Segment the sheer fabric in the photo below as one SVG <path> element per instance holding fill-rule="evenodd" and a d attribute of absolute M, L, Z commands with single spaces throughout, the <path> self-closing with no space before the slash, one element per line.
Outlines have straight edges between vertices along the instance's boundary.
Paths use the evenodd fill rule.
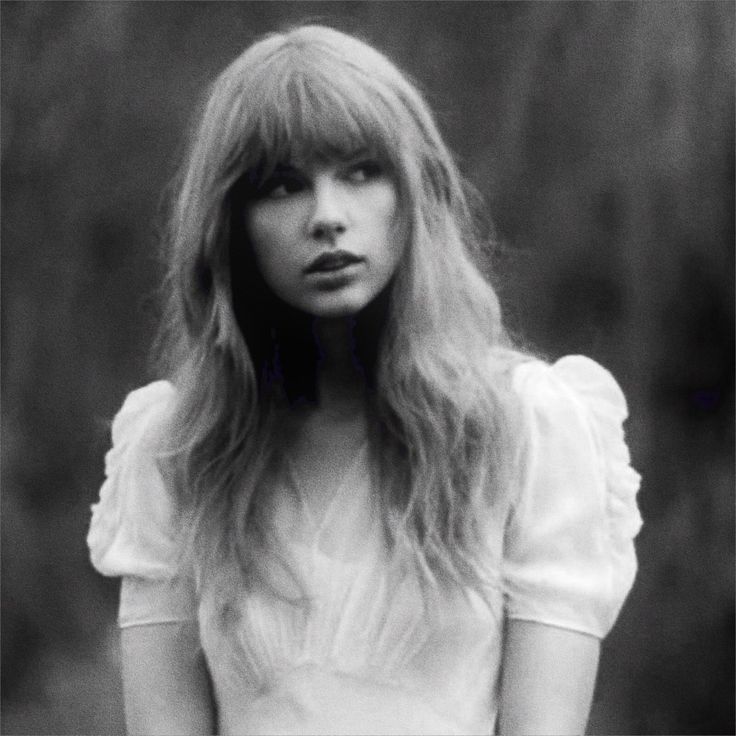
<path fill-rule="evenodd" d="M 381 534 L 366 445 L 362 445 L 320 518 L 310 507 L 297 474 L 287 463 L 269 491 L 270 546 L 275 590 L 295 591 L 278 578 L 279 560 L 286 560 L 299 579 L 300 603 L 286 600 L 267 587 L 244 593 L 235 580 L 231 586 L 204 585 L 198 592 L 188 571 L 177 569 L 177 534 L 173 506 L 154 458 L 174 396 L 173 386 L 159 381 L 131 393 L 113 422 L 113 446 L 106 458 L 106 479 L 93 513 L 88 540 L 93 564 L 102 574 L 123 576 L 120 611 L 121 627 L 196 618 L 216 693 L 221 733 L 491 733 L 495 725 L 503 618 L 535 621 L 601 637 L 610 631 L 637 571 L 633 540 L 642 522 L 635 501 L 640 478 L 630 465 L 622 427 L 627 412 L 624 397 L 611 375 L 590 359 L 571 355 L 551 365 L 535 360 L 517 366 L 513 383 L 522 400 L 528 446 L 517 495 L 488 521 L 488 554 L 495 574 L 483 596 L 447 586 L 424 595 L 410 565 L 389 557 Z M 233 591 L 227 601 L 215 589 Z"/>

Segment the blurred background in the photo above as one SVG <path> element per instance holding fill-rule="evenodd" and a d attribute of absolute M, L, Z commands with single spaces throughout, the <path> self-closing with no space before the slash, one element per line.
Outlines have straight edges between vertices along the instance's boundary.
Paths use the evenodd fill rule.
<path fill-rule="evenodd" d="M 584 352 L 611 369 L 631 402 L 628 432 L 634 463 L 644 477 L 640 500 L 645 526 L 637 542 L 642 568 L 627 606 L 605 645 L 589 732 L 641 734 L 734 734 L 734 431 L 734 4 L 730 2 L 325 2 L 4 2 L 0 4 L 2 55 L 2 732 L 8 734 L 120 734 L 123 724 L 115 622 L 117 582 L 99 578 L 88 565 L 85 540 L 90 509 L 102 480 L 111 419 L 127 391 L 148 380 L 147 353 L 157 315 L 156 213 L 182 148 L 183 132 L 208 80 L 259 34 L 301 20 L 319 20 L 362 35 L 394 58 L 423 87 L 466 174 L 484 196 L 500 239 L 495 261 L 509 325 L 527 342 L 551 357 Z"/>

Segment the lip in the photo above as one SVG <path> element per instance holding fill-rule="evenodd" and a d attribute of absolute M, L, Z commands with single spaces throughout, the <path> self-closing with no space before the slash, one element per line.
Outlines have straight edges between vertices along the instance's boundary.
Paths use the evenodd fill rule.
<path fill-rule="evenodd" d="M 339 250 L 323 253 L 316 257 L 304 270 L 305 274 L 325 273 L 334 272 L 363 261 L 364 259 L 348 251 Z"/>

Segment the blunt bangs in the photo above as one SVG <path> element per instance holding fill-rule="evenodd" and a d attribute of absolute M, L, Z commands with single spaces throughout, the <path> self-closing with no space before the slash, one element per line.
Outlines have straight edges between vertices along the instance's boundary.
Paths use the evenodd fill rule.
<path fill-rule="evenodd" d="M 247 122 L 243 144 L 243 168 L 257 179 L 270 174 L 279 165 L 288 163 L 299 164 L 317 160 L 341 160 L 362 151 L 376 158 L 394 170 L 399 170 L 403 133 L 413 120 L 398 102 L 389 80 L 369 76 L 365 71 L 330 52 L 317 48 L 287 43 L 260 68 L 245 101 Z"/>

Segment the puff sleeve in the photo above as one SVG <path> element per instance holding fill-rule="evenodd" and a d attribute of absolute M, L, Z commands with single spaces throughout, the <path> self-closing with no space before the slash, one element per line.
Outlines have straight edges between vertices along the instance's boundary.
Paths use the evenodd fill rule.
<path fill-rule="evenodd" d="M 633 540 L 642 524 L 636 502 L 640 477 L 631 467 L 622 425 L 628 414 L 624 396 L 610 373 L 589 358 L 569 355 L 551 366 L 538 360 L 519 365 L 514 375 L 514 386 L 521 398 L 528 441 L 520 493 L 512 505 L 505 529 L 503 570 L 506 610 L 508 618 L 534 621 L 604 637 L 612 627 L 632 585 L 637 567 Z"/>
<path fill-rule="evenodd" d="M 175 394 L 173 386 L 165 381 L 157 381 L 130 393 L 112 423 L 112 446 L 105 457 L 105 480 L 100 490 L 99 501 L 92 506 L 92 516 L 87 539 L 92 565 L 105 576 L 122 576 L 119 621 L 121 626 L 195 619 L 194 585 L 191 573 L 179 569 L 179 539 L 174 504 L 157 463 L 156 455 Z"/>

